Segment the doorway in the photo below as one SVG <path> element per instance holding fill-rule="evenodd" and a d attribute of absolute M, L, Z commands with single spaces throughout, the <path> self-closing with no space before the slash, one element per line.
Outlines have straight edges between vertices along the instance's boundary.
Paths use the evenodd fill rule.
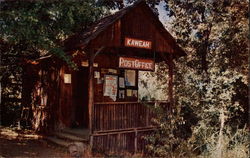
<path fill-rule="evenodd" d="M 72 123 L 72 128 L 88 128 L 89 117 L 88 110 L 88 68 L 86 67 L 80 67 L 78 71 L 76 71 L 75 79 L 75 83 L 73 91 L 74 98 L 74 111 Z"/>

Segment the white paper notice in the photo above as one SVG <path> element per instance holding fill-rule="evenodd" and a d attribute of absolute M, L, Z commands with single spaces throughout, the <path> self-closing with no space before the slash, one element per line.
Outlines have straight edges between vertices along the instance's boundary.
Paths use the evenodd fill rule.
<path fill-rule="evenodd" d="M 125 82 L 124 77 L 119 77 L 119 87 L 121 88 L 125 88 Z"/>
<path fill-rule="evenodd" d="M 104 96 L 108 96 L 114 101 L 116 101 L 117 91 L 117 76 L 111 75 L 105 75 L 104 82 Z"/>

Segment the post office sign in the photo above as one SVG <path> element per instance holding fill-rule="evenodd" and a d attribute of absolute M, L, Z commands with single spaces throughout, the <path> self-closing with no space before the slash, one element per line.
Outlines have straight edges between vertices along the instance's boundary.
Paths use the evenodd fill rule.
<path fill-rule="evenodd" d="M 149 70 L 154 71 L 155 67 L 155 63 L 154 60 L 150 59 L 133 58 L 129 57 L 119 57 L 119 68 L 125 68 L 134 69 L 145 70 Z"/>

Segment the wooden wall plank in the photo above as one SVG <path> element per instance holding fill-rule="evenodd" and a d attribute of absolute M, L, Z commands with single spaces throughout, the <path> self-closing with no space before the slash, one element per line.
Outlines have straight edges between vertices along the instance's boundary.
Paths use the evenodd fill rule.
<path fill-rule="evenodd" d="M 139 103 L 134 102 L 123 104 L 125 103 L 118 103 L 112 102 L 112 104 L 100 103 L 94 105 L 94 110 L 96 115 L 93 116 L 93 124 L 95 124 L 94 128 L 94 132 L 110 130 L 121 129 L 135 128 L 142 127 L 151 127 L 152 125 L 151 120 L 154 116 L 152 110 L 151 110 L 142 103 L 137 102 Z M 150 104 L 153 106 L 153 103 Z"/>

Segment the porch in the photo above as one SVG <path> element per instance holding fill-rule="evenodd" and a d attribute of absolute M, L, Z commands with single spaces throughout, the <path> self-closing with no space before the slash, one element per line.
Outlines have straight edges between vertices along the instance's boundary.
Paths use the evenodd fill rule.
<path fill-rule="evenodd" d="M 46 138 L 51 142 L 62 147 L 67 148 L 71 144 L 77 142 L 81 142 L 85 144 L 90 144 L 93 151 L 100 152 L 107 151 L 113 153 L 128 152 L 135 153 L 144 151 L 146 143 L 143 137 L 150 133 L 154 131 L 158 128 L 152 121 L 155 115 L 152 109 L 153 106 L 158 106 L 162 107 L 165 112 L 170 112 L 170 104 L 167 102 L 161 102 L 155 101 L 157 102 L 96 102 L 93 107 L 93 126 L 92 130 L 85 128 L 65 128 L 59 131 L 53 132 L 51 136 Z"/>
<path fill-rule="evenodd" d="M 93 150 L 102 151 L 107 151 L 111 152 L 118 153 L 125 151 L 135 153 L 144 151 L 146 143 L 143 137 L 152 132 L 158 128 L 152 121 L 155 116 L 152 107 L 155 106 L 160 106 L 165 112 L 170 112 L 170 104 L 167 102 L 106 102 L 102 103 L 95 103 L 93 113 L 94 113 L 93 124 L 93 132 L 90 136 L 90 144 L 92 144 Z"/>

